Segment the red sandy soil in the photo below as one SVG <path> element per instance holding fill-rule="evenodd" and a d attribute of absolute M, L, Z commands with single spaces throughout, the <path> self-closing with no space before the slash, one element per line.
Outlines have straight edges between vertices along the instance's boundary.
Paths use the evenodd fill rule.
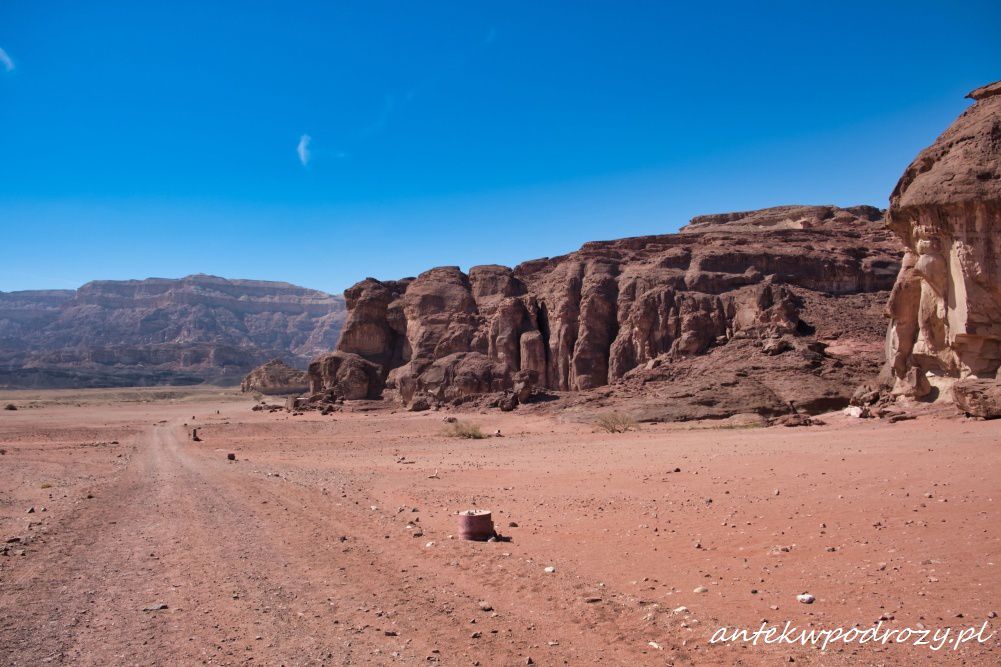
<path fill-rule="evenodd" d="M 146 403 L 59 400 L 0 414 L 0 541 L 16 537 L 0 556 L 0 665 L 234 664 L 291 665 L 405 664 L 492 665 L 729 665 L 956 664 L 1001 664 L 999 636 L 953 650 L 902 645 L 829 647 L 710 645 L 717 627 L 793 623 L 803 628 L 869 627 L 883 615 L 889 628 L 1001 627 L 991 614 L 1001 608 L 1001 526 L 994 498 L 1001 500 L 1001 424 L 933 414 L 895 424 L 830 415 L 822 427 L 733 429 L 658 425 L 615 436 L 551 416 L 512 413 L 456 414 L 504 437 L 466 441 L 442 436 L 442 413 L 400 413 L 361 406 L 331 416 L 252 412 L 250 401 L 208 395 Z M 511 540 L 481 544 L 454 539 L 457 511 L 473 507 L 493 510 L 496 527 Z M 190 442 L 185 424 L 199 426 L 203 442 Z M 809 606 L 795 600 L 804 591 L 817 597 Z"/>

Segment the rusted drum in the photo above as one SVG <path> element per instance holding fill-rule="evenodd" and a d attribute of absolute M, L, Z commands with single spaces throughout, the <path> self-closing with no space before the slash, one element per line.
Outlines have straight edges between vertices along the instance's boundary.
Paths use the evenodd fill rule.
<path fill-rule="evenodd" d="M 484 510 L 475 509 L 463 511 L 458 514 L 459 535 L 462 539 L 469 540 L 484 541 L 488 540 L 495 535 L 491 512 Z"/>

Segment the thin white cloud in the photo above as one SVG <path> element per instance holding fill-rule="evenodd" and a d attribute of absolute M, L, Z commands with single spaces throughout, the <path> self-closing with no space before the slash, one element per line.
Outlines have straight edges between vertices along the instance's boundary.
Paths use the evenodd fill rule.
<path fill-rule="evenodd" d="M 0 62 L 7 72 L 11 72 L 16 68 L 13 61 L 4 49 L 0 48 Z"/>
<path fill-rule="evenodd" d="M 312 139 L 309 134 L 303 134 L 300 138 L 297 147 L 297 153 L 300 161 L 303 166 L 308 166 L 311 156 L 309 147 Z"/>

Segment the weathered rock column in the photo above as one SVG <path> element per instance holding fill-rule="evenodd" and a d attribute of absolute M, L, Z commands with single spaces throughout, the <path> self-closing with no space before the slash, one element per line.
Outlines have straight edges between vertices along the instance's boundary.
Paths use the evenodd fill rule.
<path fill-rule="evenodd" d="M 1001 81 L 969 93 L 974 102 L 932 145 L 921 152 L 904 173 L 891 196 L 887 225 L 904 241 L 907 251 L 886 312 L 891 320 L 887 335 L 884 380 L 892 385 L 895 394 L 921 398 L 933 392 L 933 386 L 944 392 L 961 378 L 995 378 L 1001 365 Z"/>

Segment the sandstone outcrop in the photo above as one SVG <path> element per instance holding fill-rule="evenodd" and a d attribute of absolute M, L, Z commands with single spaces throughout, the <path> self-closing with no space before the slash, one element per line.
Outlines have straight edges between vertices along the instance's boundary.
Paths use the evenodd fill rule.
<path fill-rule="evenodd" d="M 298 394 L 306 392 L 309 387 L 308 374 L 304 371 L 293 368 L 284 363 L 281 359 L 274 359 L 251 371 L 241 382 L 241 391 L 245 393 L 256 392 L 269 395 Z"/>
<path fill-rule="evenodd" d="M 279 356 L 304 367 L 314 356 L 335 347 L 346 312 L 342 297 L 279 282 L 228 279 L 196 274 L 185 278 L 90 282 L 76 290 L 0 292 L 0 387 L 97 387 L 203 383 L 236 384 L 254 367 Z"/>
<path fill-rule="evenodd" d="M 380 366 L 356 354 L 341 352 L 333 352 L 319 357 L 310 364 L 308 371 L 310 393 L 331 402 L 340 399 L 358 400 L 363 399 L 375 399 L 380 397 L 384 385 Z"/>
<path fill-rule="evenodd" d="M 892 193 L 886 222 L 905 244 L 905 256 L 886 310 L 891 320 L 886 339 L 886 362 L 883 378 L 895 394 L 917 398 L 934 397 L 936 391 L 945 392 L 959 378 L 995 379 L 1001 362 L 1001 81 L 975 90 L 968 96 L 975 101 L 932 145 L 921 152 L 906 170 Z M 970 403 L 970 394 L 956 391 L 956 401 Z"/>
<path fill-rule="evenodd" d="M 866 205 L 843 208 L 832 206 L 793 206 L 780 206 L 754 211 L 704 215 L 693 218 L 690 223 L 680 230 L 683 233 L 695 233 L 711 231 L 764 231 L 784 229 L 812 229 L 840 221 L 850 225 L 856 217 L 875 222 L 883 219 L 883 211 L 875 207 Z"/>
<path fill-rule="evenodd" d="M 879 308 L 868 308 L 869 295 L 883 300 L 899 268 L 898 244 L 883 225 L 877 208 L 792 207 L 697 218 L 680 233 L 589 243 L 566 256 L 528 261 L 514 268 L 494 265 L 473 267 L 467 274 L 456 267 L 437 267 L 409 280 L 383 282 L 370 277 L 345 292 L 349 313 L 337 350 L 373 362 L 386 390 L 407 405 L 463 402 L 481 394 L 503 391 L 528 399 L 537 391 L 589 392 L 613 383 L 642 382 L 642 376 L 663 376 L 721 348 L 740 349 L 741 354 L 718 356 L 727 363 L 743 364 L 743 355 L 760 365 L 767 358 L 798 369 L 810 377 L 789 391 L 748 397 L 746 409 L 782 413 L 794 399 L 815 406 L 846 404 L 859 378 L 817 379 L 826 366 L 835 366 L 836 359 L 810 349 L 820 330 L 848 345 L 858 341 L 869 364 L 878 368 L 878 343 L 885 326 L 879 319 Z M 314 390 L 331 388 L 326 378 L 310 370 Z M 802 385 L 811 385 L 831 400 L 804 394 Z M 866 302 L 860 314 L 847 306 Z"/>

